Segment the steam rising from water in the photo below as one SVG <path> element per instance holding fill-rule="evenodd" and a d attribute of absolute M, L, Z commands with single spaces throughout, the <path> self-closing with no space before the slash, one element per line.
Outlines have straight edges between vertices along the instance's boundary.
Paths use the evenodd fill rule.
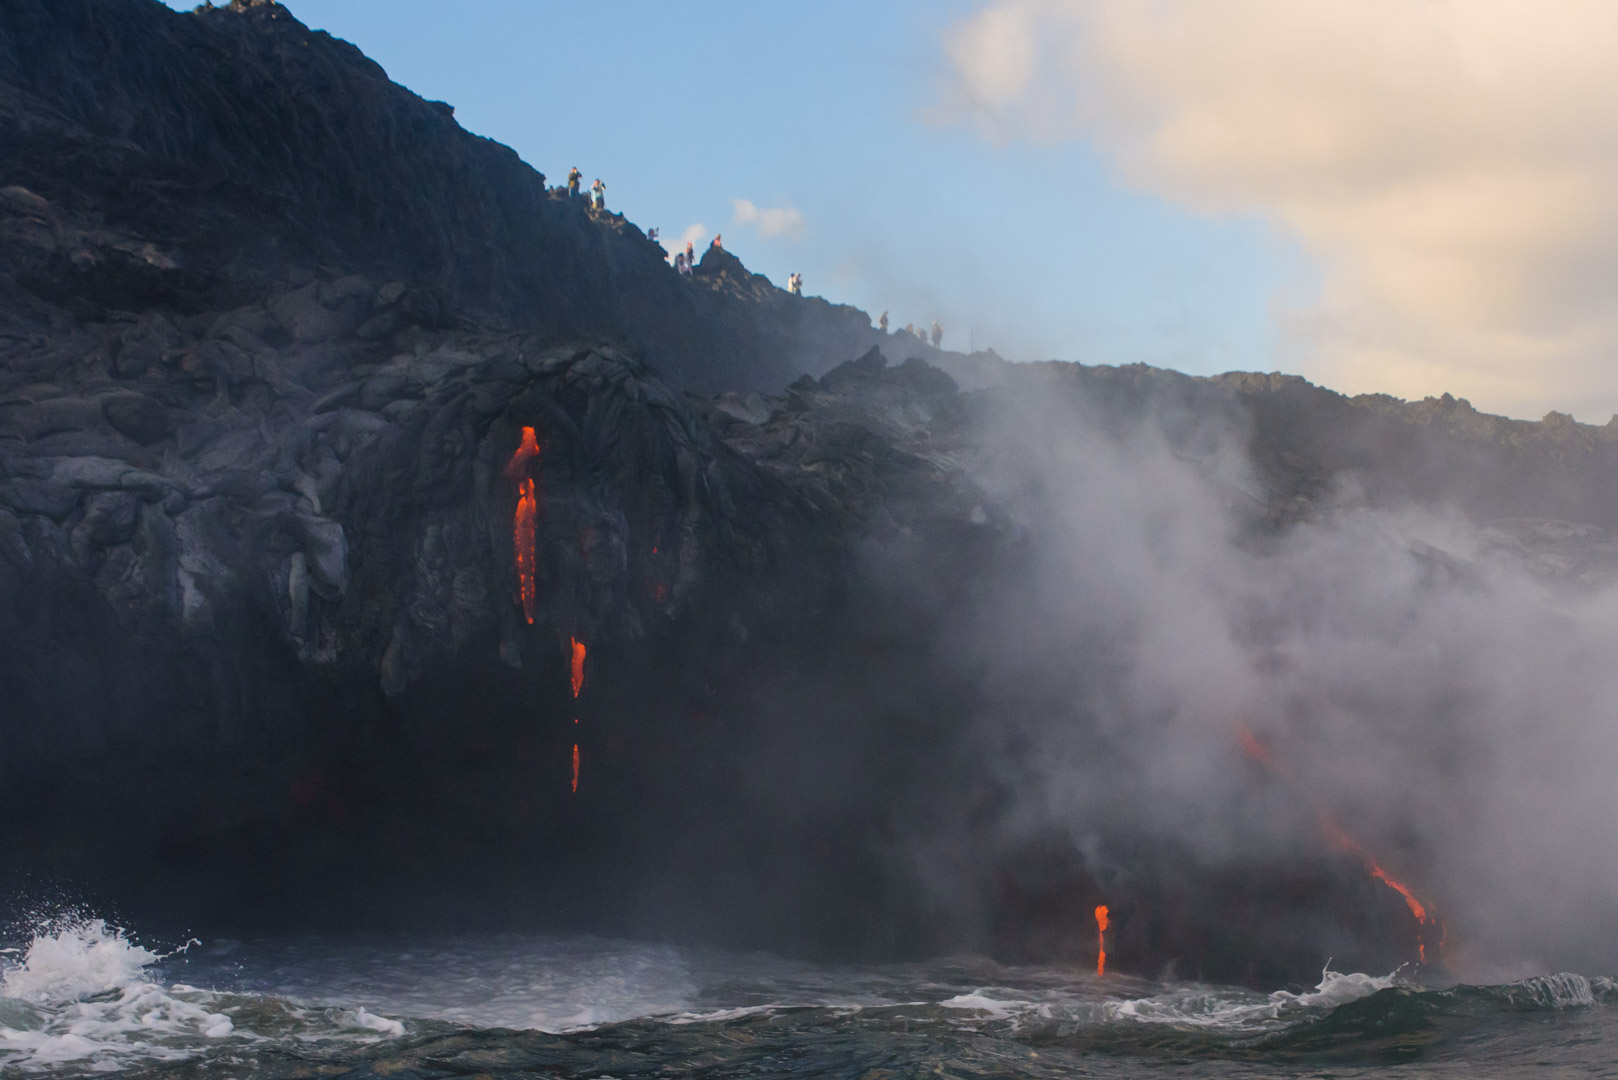
<path fill-rule="evenodd" d="M 946 647 L 948 663 L 978 672 L 989 700 L 1018 703 L 981 720 L 979 736 L 993 750 L 1018 806 L 1003 819 L 1004 841 L 1060 826 L 1092 864 L 1108 864 L 1108 834 L 1153 835 L 1187 846 L 1211 866 L 1251 857 L 1323 854 L 1318 814 L 1333 816 L 1446 916 L 1458 975 L 1499 977 L 1560 968 L 1590 971 L 1618 969 L 1618 833 L 1613 830 L 1612 780 L 1618 769 L 1618 586 L 1547 579 L 1491 546 L 1475 523 L 1441 509 L 1369 509 L 1344 493 L 1317 520 L 1278 531 L 1254 528 L 1260 482 L 1233 451 L 1239 431 L 1210 431 L 1171 445 L 1146 425 L 1115 436 L 1060 405 L 1027 401 L 999 415 L 975 473 L 1027 541 L 1027 558 L 998 579 L 977 620 Z M 1310 794 L 1312 805 L 1283 792 L 1244 762 L 1236 734 L 1244 724 L 1260 733 Z"/>

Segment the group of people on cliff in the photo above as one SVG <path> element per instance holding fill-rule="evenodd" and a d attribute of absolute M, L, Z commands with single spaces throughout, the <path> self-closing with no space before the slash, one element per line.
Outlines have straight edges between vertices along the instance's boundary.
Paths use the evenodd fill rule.
<path fill-rule="evenodd" d="M 903 332 L 912 335 L 926 344 L 929 339 L 928 331 L 913 324 L 908 324 L 903 328 Z M 931 324 L 930 331 L 931 344 L 935 348 L 941 347 L 943 331 L 938 321 L 934 320 Z M 881 332 L 885 334 L 889 332 L 889 320 L 887 311 L 883 311 L 878 321 L 878 326 Z"/>
<path fill-rule="evenodd" d="M 697 264 L 693 242 L 688 240 L 684 251 L 676 253 L 673 263 L 674 268 L 678 274 L 687 277 L 692 276 Z M 709 246 L 713 249 L 722 250 L 722 234 L 716 234 Z M 650 239 L 657 241 L 657 230 L 653 229 L 649 235 Z"/>
<path fill-rule="evenodd" d="M 605 184 L 600 178 L 596 178 L 589 189 L 590 209 L 596 212 L 604 211 L 604 198 Z M 571 168 L 567 176 L 567 194 L 569 198 L 578 198 L 580 191 L 580 185 L 582 181 L 582 174 L 576 166 Z"/>
<path fill-rule="evenodd" d="M 697 263 L 693 242 L 687 240 L 684 251 L 675 253 L 672 266 L 678 274 L 689 279 L 693 274 Z M 605 183 L 597 177 L 590 188 L 590 210 L 597 212 L 604 210 Z M 566 192 L 569 198 L 578 198 L 583 175 L 576 166 L 568 172 Z M 801 272 L 794 272 L 788 277 L 787 288 L 788 294 L 802 296 L 803 280 Z M 928 331 L 913 324 L 907 324 L 903 331 L 926 343 L 929 339 Z M 930 329 L 931 344 L 936 348 L 941 347 L 943 332 L 939 323 L 934 319 Z M 889 329 L 888 313 L 883 311 L 878 321 L 879 328 L 885 335 Z M 722 250 L 722 235 L 716 234 L 709 246 Z M 648 240 L 658 242 L 658 230 L 654 228 L 648 232 Z"/>

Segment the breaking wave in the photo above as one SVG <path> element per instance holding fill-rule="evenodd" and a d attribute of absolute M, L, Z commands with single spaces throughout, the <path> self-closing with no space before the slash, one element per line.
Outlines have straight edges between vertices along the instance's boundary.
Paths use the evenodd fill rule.
<path fill-rule="evenodd" d="M 286 1002 L 200 989 L 179 982 L 166 985 L 155 976 L 156 965 L 184 953 L 195 941 L 169 953 L 156 953 L 132 941 L 124 931 L 96 918 L 63 917 L 42 926 L 24 946 L 0 951 L 0 1069 L 34 1072 L 72 1067 L 71 1071 L 111 1071 L 131 1064 L 189 1059 L 223 1046 L 251 1044 L 290 1038 L 322 1040 L 371 1041 L 405 1034 L 405 1025 L 358 1007 L 346 1009 L 305 1009 Z"/>

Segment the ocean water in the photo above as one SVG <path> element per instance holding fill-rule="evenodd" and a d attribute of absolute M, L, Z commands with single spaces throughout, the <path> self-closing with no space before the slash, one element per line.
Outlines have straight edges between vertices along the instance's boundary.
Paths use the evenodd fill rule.
<path fill-rule="evenodd" d="M 502 936 L 359 940 L 205 941 L 161 950 L 93 918 L 63 916 L 0 955 L 0 1075 L 23 1077 L 520 1077 L 1097 1077 L 1618 1076 L 1618 987 L 1611 979 L 1564 973 L 1487 986 L 1421 986 L 1399 972 L 1381 975 L 1325 971 L 1314 990 L 1297 993 L 1161 982 L 1054 967 L 1006 967 L 978 958 L 868 967 L 822 967 L 768 956 L 599 939 Z"/>

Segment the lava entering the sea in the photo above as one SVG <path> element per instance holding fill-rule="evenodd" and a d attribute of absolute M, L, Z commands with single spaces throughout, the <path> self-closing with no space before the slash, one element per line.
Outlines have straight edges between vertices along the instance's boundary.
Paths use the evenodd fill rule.
<path fill-rule="evenodd" d="M 579 696 L 583 688 L 585 679 L 584 672 L 584 667 L 587 651 L 585 644 L 570 636 L 571 647 L 570 676 L 572 693 L 575 698 Z"/>
<path fill-rule="evenodd" d="M 1109 924 L 1109 910 L 1107 905 L 1098 905 L 1095 909 L 1094 913 L 1098 929 L 1098 948 L 1097 971 L 1098 977 L 1104 975 L 1106 962 L 1105 941 L 1105 933 Z"/>
<path fill-rule="evenodd" d="M 1425 930 L 1436 925 L 1440 930 L 1440 950 L 1445 936 L 1443 923 L 1429 912 L 1428 907 L 1414 895 L 1410 888 L 1387 873 L 1365 847 L 1328 815 L 1322 815 L 1321 830 L 1334 846 L 1359 858 L 1369 874 L 1401 895 L 1418 924 L 1417 937 L 1419 963 L 1425 964 L 1427 960 L 1425 953 Z"/>
<path fill-rule="evenodd" d="M 523 475 L 529 471 L 528 461 L 540 458 L 541 451 L 534 428 L 526 426 L 522 428 L 521 442 L 507 466 L 505 476 L 518 482 L 518 501 L 515 509 L 513 535 L 515 563 L 519 579 L 521 602 L 526 620 L 531 626 L 535 620 L 536 587 L 535 582 L 535 545 L 536 523 L 539 509 L 536 483 L 531 475 Z"/>
<path fill-rule="evenodd" d="M 1369 875 L 1395 891 L 1402 897 L 1417 923 L 1418 963 L 1426 964 L 1425 944 L 1428 929 L 1436 926 L 1440 930 L 1439 952 L 1448 933 L 1442 921 L 1402 882 L 1388 874 L 1365 846 L 1350 834 L 1326 811 L 1319 813 L 1321 832 L 1331 845 L 1358 858 Z M 1299 786 L 1270 750 L 1244 725 L 1238 725 L 1238 739 L 1245 754 L 1271 774 L 1285 781 L 1295 792 L 1300 790 Z"/>

